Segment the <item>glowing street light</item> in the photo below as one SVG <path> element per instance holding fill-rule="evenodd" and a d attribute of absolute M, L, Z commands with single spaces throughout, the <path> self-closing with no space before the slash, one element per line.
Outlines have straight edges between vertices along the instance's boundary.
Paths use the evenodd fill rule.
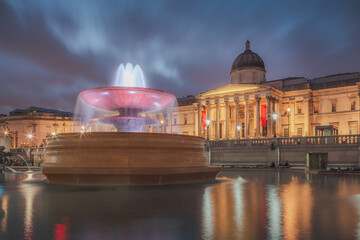
<path fill-rule="evenodd" d="M 8 131 L 5 131 L 4 134 L 7 135 L 8 135 Z"/>
<path fill-rule="evenodd" d="M 276 136 L 276 121 L 278 117 L 278 115 L 275 111 L 272 115 L 272 119 L 274 120 L 274 139 Z"/>
<path fill-rule="evenodd" d="M 288 120 L 288 137 L 290 137 L 290 126 L 289 122 L 290 112 L 291 111 L 290 107 L 288 108 L 287 109 L 287 115 L 286 113 Z"/>
<path fill-rule="evenodd" d="M 241 126 L 239 125 L 238 124 L 237 129 L 239 138 L 240 140 L 240 134 Z"/>
<path fill-rule="evenodd" d="M 211 122 L 211 120 L 210 119 L 206 119 L 207 133 L 207 140 L 209 140 L 209 125 Z"/>
<path fill-rule="evenodd" d="M 54 137 L 56 136 L 56 132 L 55 131 L 50 134 Z"/>

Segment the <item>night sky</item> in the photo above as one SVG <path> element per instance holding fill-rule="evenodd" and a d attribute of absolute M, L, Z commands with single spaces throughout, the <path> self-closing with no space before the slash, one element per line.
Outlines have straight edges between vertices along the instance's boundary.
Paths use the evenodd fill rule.
<path fill-rule="evenodd" d="M 168 91 L 179 97 L 190 94 L 195 95 L 230 83 L 230 74 L 232 62 L 244 49 L 246 40 L 250 40 L 252 50 L 260 55 L 264 61 L 267 72 L 266 77 L 268 81 L 294 76 L 311 78 L 339 73 L 360 72 L 360 1 L 303 0 L 263 1 L 215 1 L 209 0 L 201 1 L 187 0 L 165 1 L 95 1 L 86 0 L 32 1 L 0 0 L 0 113 L 6 114 L 15 108 L 24 108 L 35 106 L 72 111 L 79 92 L 86 89 L 110 85 L 119 64 L 129 62 L 140 65 L 146 77 L 149 87 Z"/>

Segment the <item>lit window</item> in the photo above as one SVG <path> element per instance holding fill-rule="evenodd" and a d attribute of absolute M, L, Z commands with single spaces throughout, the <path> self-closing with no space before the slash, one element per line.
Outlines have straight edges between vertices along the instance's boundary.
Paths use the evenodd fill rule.
<path fill-rule="evenodd" d="M 302 108 L 300 104 L 297 106 L 297 113 L 300 114 L 302 113 Z"/>
<path fill-rule="evenodd" d="M 357 124 L 356 123 L 353 123 L 349 124 L 349 134 L 357 134 Z"/>
<path fill-rule="evenodd" d="M 302 128 L 297 128 L 297 134 L 298 136 L 302 136 Z"/>
<path fill-rule="evenodd" d="M 289 129 L 288 128 L 284 128 L 284 137 L 289 137 Z"/>

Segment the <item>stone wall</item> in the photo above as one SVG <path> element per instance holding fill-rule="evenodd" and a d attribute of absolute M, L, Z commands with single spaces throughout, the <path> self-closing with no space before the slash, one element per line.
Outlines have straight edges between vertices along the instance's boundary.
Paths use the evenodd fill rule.
<path fill-rule="evenodd" d="M 210 151 L 210 161 L 212 165 L 233 166 L 270 166 L 273 161 L 276 165 L 283 164 L 287 161 L 292 166 L 305 166 L 307 153 L 328 153 L 328 167 L 359 167 L 360 149 L 360 135 L 344 135 L 342 136 L 329 136 L 307 137 L 283 138 L 242 139 L 234 140 L 229 140 L 207 141 L 205 144 L 208 151 Z"/>

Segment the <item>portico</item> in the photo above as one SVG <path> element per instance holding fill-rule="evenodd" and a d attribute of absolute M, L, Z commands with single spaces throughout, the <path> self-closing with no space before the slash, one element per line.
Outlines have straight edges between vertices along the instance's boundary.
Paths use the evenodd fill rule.
<path fill-rule="evenodd" d="M 250 84 L 232 84 L 203 93 L 198 96 L 198 131 L 199 136 L 207 137 L 206 134 L 209 133 L 209 139 L 232 139 L 243 138 L 266 137 L 272 137 L 274 132 L 275 126 L 271 116 L 275 111 L 275 109 L 279 109 L 278 104 L 278 100 L 280 96 L 280 92 L 270 86 L 265 86 Z M 261 115 L 260 107 L 262 106 L 268 110 Z M 204 123 L 208 119 L 211 123 L 206 127 Z"/>

